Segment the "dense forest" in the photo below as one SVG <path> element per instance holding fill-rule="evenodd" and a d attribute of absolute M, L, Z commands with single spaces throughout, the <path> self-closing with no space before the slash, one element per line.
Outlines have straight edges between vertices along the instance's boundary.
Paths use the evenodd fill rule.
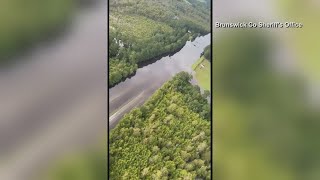
<path fill-rule="evenodd" d="M 139 62 L 146 61 L 170 52 L 173 52 L 183 47 L 187 40 L 192 40 L 198 36 L 206 34 L 210 32 L 210 9 L 211 5 L 209 0 L 202 1 L 198 0 L 155 0 L 151 1 L 143 0 L 110 0 L 109 33 L 109 85 L 112 86 L 118 83 L 123 79 L 134 73 L 137 70 Z"/>
<path fill-rule="evenodd" d="M 191 179 L 210 179 L 211 175 L 211 145 L 210 141 L 211 131 L 210 106 L 206 99 L 206 95 L 200 93 L 200 88 L 190 83 L 192 76 L 185 72 L 181 72 L 167 82 L 159 89 L 154 94 L 144 105 L 131 111 L 120 122 L 115 129 L 110 132 L 110 137 L 109 141 L 110 147 L 109 151 L 110 155 L 110 179 Z"/>

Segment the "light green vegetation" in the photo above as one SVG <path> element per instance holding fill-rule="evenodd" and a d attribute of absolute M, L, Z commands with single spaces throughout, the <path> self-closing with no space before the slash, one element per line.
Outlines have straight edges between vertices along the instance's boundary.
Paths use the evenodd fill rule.
<path fill-rule="evenodd" d="M 200 62 L 201 64 L 204 59 L 204 57 L 202 56 L 192 65 L 192 69 L 195 70 L 198 66 L 199 64 L 200 66 Z"/>
<path fill-rule="evenodd" d="M 320 26 L 319 22 L 320 16 L 320 10 L 319 12 L 320 4 L 316 1 L 309 1 L 297 0 L 293 1 L 287 0 L 280 0 L 279 3 L 279 12 L 286 17 L 292 21 L 300 22 L 304 25 L 302 29 L 296 29 L 289 32 L 290 38 L 288 43 L 293 50 L 295 54 L 300 61 L 298 62 L 305 74 L 309 76 L 310 78 L 320 80 L 320 73 L 319 69 L 320 65 L 320 55 L 319 51 L 320 47 Z"/>
<path fill-rule="evenodd" d="M 142 42 L 147 40 L 151 37 L 158 32 L 170 33 L 174 30 L 171 27 L 166 24 L 162 22 L 158 22 L 148 18 L 147 18 L 143 16 L 135 15 L 128 16 L 130 15 L 118 15 L 118 14 L 114 16 L 110 16 L 110 23 L 111 29 L 122 29 L 121 33 L 125 35 L 125 40 L 127 38 L 133 41 L 135 41 Z"/>
<path fill-rule="evenodd" d="M 158 90 L 154 93 L 144 105 L 131 111 L 130 113 L 126 114 L 117 126 L 110 133 L 110 179 L 194 179 L 198 178 L 205 179 L 210 179 L 211 174 L 210 166 L 211 168 L 210 125 L 210 107 L 204 95 L 201 95 L 199 87 L 191 85 L 190 81 L 192 76 L 185 72 L 181 72 L 171 80 L 167 82 Z"/>
<path fill-rule="evenodd" d="M 211 51 L 211 45 L 208 45 L 204 50 L 203 54 L 192 66 L 192 68 L 195 72 L 195 78 L 200 86 L 206 90 L 211 91 Z"/>
<path fill-rule="evenodd" d="M 209 90 L 210 92 L 211 77 L 210 79 L 211 73 L 210 68 L 211 70 L 211 64 L 208 60 L 203 57 L 202 57 L 193 65 L 193 68 L 195 72 L 195 77 L 199 85 L 200 86 L 206 90 Z M 204 67 L 200 66 L 203 65 Z M 196 64 L 198 65 L 194 66 Z"/>
<path fill-rule="evenodd" d="M 155 1 L 139 0 L 135 1 L 129 0 L 110 0 L 110 9 L 109 28 L 110 32 L 109 37 L 109 86 L 115 85 L 135 72 L 138 67 L 138 63 L 149 60 L 182 48 L 187 40 L 192 40 L 198 36 L 206 34 L 210 32 L 210 5 L 209 1 L 202 2 L 195 0 L 181 1 L 183 0 L 153 0 Z"/>
<path fill-rule="evenodd" d="M 36 0 L 25 2 L 17 0 L 2 0 L 0 3 L 0 13 L 1 11 L 0 20 L 0 63 L 4 63 L 4 61 L 8 59 L 8 56 L 15 54 L 19 50 L 20 50 L 29 46 L 36 41 L 43 38 L 54 31 L 59 27 L 61 27 L 64 22 L 66 22 L 72 11 L 74 3 L 72 0 Z"/>

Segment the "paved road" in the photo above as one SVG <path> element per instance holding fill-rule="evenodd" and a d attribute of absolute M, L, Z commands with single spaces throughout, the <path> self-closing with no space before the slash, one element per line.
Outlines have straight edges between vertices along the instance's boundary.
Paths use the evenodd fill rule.
<path fill-rule="evenodd" d="M 107 107 L 106 92 L 106 84 L 100 82 L 106 82 L 106 71 L 107 47 L 106 42 L 107 34 L 106 30 L 107 8 L 106 2 L 104 2 L 79 11 L 64 34 L 59 36 L 56 40 L 49 42 L 43 42 L 24 55 L 16 59 L 17 65 L 0 70 L 0 175 L 0 179 L 12 180 L 31 179 L 36 176 L 55 159 L 73 151 L 97 144 L 105 139 L 106 129 L 106 120 L 105 115 Z"/>
<path fill-rule="evenodd" d="M 210 34 L 204 36 L 196 38 L 193 42 L 188 41 L 184 47 L 173 55 L 164 57 L 153 63 L 138 69 L 136 74 L 132 78 L 128 79 L 114 87 L 109 90 L 110 99 L 109 104 L 109 110 L 111 114 L 109 116 L 109 129 L 114 128 L 122 117 L 125 114 L 134 108 L 144 103 L 161 85 L 172 77 L 178 72 L 185 71 L 192 72 L 191 66 L 200 56 L 206 46 L 210 44 Z"/>

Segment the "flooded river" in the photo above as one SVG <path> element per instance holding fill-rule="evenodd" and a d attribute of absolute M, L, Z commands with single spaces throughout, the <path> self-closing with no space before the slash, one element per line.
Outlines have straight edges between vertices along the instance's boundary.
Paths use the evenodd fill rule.
<path fill-rule="evenodd" d="M 211 33 L 206 35 L 198 37 L 192 42 L 188 41 L 182 49 L 171 56 L 166 56 L 161 58 L 157 61 L 139 68 L 134 76 L 117 85 L 109 90 L 109 110 L 110 114 L 109 119 L 109 129 L 115 128 L 115 126 L 125 113 L 129 112 L 132 108 L 136 107 L 142 104 L 165 82 L 179 72 L 184 71 L 192 73 L 191 65 L 198 59 L 206 46 L 210 44 Z"/>

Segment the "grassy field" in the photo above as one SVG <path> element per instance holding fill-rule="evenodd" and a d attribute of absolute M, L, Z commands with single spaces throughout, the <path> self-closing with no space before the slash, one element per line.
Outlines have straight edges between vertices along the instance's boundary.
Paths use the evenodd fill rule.
<path fill-rule="evenodd" d="M 196 61 L 192 66 L 192 68 L 195 72 L 195 77 L 199 85 L 200 86 L 206 90 L 209 90 L 210 92 L 210 86 L 211 80 L 210 75 L 211 75 L 210 71 L 210 67 L 211 65 L 209 61 L 203 57 L 202 57 Z M 201 63 L 203 66 L 205 67 L 201 67 Z"/>

